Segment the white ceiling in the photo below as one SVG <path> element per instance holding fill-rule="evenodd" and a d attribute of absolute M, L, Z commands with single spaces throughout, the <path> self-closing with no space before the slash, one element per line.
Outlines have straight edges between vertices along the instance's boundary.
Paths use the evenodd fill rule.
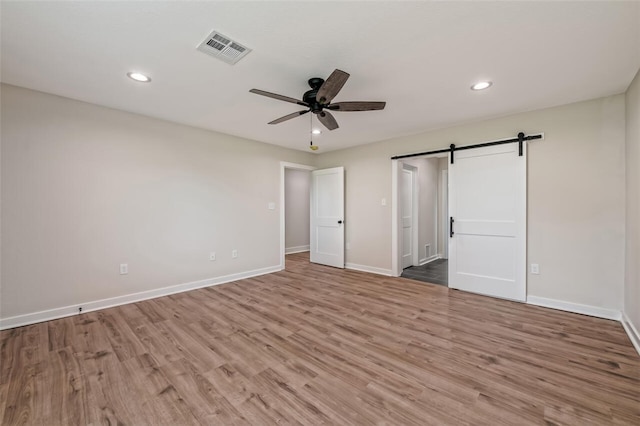
<path fill-rule="evenodd" d="M 341 128 L 313 138 L 324 152 L 481 119 L 616 94 L 625 91 L 640 66 L 640 2 L 350 2 L 346 1 L 248 2 L 1 2 L 1 78 L 3 82 L 101 105 L 297 149 L 308 150 L 310 114 L 274 126 L 266 123 L 301 107 L 248 93 L 250 88 L 257 88 L 301 99 L 309 77 L 326 77 L 337 67 L 352 75 L 335 101 L 365 100 L 388 101 L 385 111 L 333 113 Z M 249 55 L 233 66 L 196 51 L 196 46 L 214 29 L 253 49 Z M 144 71 L 154 79 L 150 84 L 135 83 L 125 76 L 131 70 Z M 494 86 L 485 92 L 471 92 L 470 85 L 480 79 L 493 80 Z"/>

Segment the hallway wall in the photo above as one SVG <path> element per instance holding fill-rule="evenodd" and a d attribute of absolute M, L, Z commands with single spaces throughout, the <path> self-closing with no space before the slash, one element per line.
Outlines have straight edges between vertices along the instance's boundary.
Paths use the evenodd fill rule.
<path fill-rule="evenodd" d="M 285 253 L 291 253 L 308 250 L 310 242 L 310 193 L 311 175 L 309 171 L 292 169 L 285 169 Z"/>

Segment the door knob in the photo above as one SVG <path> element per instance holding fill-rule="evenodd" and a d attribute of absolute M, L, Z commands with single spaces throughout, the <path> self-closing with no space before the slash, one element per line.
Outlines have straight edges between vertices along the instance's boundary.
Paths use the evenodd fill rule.
<path fill-rule="evenodd" d="M 338 220 L 338 224 L 342 224 L 344 222 L 342 220 Z"/>

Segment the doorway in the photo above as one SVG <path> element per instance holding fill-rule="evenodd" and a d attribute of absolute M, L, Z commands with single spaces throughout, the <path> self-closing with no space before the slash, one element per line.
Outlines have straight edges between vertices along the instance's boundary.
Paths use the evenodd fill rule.
<path fill-rule="evenodd" d="M 341 268 L 345 267 L 344 224 L 344 168 L 340 167 L 318 170 L 314 166 L 284 162 L 280 162 L 280 268 L 285 269 L 285 254 L 302 253 L 308 250 L 310 262 Z M 292 225 L 293 220 L 290 213 L 287 220 L 287 205 L 292 197 L 300 198 L 300 203 L 296 208 L 296 215 L 300 215 L 301 219 L 295 221 L 303 224 L 297 234 L 305 233 L 308 238 L 295 238 L 290 233 L 289 246 L 287 242 L 287 225 Z M 287 195 L 287 184 L 289 179 L 296 175 L 295 171 L 301 171 L 308 174 L 307 185 L 300 185 L 304 190 L 303 195 Z"/>
<path fill-rule="evenodd" d="M 401 256 L 399 260 L 400 271 L 398 275 L 404 277 L 446 286 L 448 282 L 447 253 L 443 252 L 446 232 L 445 227 L 446 220 L 447 184 L 442 182 L 442 177 L 448 166 L 447 157 L 434 155 L 403 160 L 398 165 L 398 245 Z"/>
<path fill-rule="evenodd" d="M 302 253 L 309 251 L 310 226 L 309 222 L 311 174 L 315 167 L 300 164 L 281 162 L 280 195 L 280 268 L 285 269 L 285 254 Z"/>

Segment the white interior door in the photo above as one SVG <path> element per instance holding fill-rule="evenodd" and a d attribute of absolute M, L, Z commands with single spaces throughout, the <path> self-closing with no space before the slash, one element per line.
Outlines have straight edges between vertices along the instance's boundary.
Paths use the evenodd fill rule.
<path fill-rule="evenodd" d="M 454 164 L 449 164 L 449 213 L 453 220 L 453 236 L 449 236 L 449 287 L 506 299 L 525 301 L 526 295 L 526 143 L 523 147 L 523 156 L 518 156 L 518 144 L 514 143 L 455 152 Z"/>
<path fill-rule="evenodd" d="M 310 242 L 310 262 L 341 268 L 344 268 L 344 167 L 337 167 L 328 169 L 311 171 L 310 220 L 311 229 Z"/>
<path fill-rule="evenodd" d="M 414 184 L 415 174 L 413 169 L 404 165 L 401 174 L 401 198 L 400 202 L 401 208 L 401 217 L 402 227 L 401 231 L 402 249 L 402 269 L 413 266 L 413 259 L 414 255 L 413 251 L 414 243 L 413 239 L 414 235 L 413 229 L 414 199 Z"/>

